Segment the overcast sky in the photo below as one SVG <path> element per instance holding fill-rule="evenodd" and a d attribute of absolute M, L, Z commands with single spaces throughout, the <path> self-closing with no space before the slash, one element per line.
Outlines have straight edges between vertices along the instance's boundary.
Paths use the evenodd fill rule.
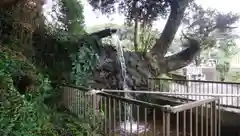
<path fill-rule="evenodd" d="M 112 15 L 114 16 L 107 17 L 98 13 L 96 13 L 92 11 L 92 7 L 85 1 L 87 0 L 81 0 L 83 1 L 84 9 L 85 20 L 85 24 L 87 27 L 100 24 L 110 23 L 119 24 L 123 24 L 124 20 L 124 17 L 118 14 Z M 233 12 L 240 13 L 240 1 L 238 0 L 227 0 L 229 1 L 221 0 L 196 0 L 197 3 L 201 5 L 205 8 L 212 8 L 222 12 Z M 160 29 L 160 30 L 163 29 L 166 20 L 159 20 L 154 23 L 154 27 Z M 51 0 L 47 0 L 47 3 L 44 8 L 45 10 L 49 10 L 51 8 L 52 2 Z M 240 33 L 240 23 L 238 23 L 239 29 L 235 30 Z"/>
<path fill-rule="evenodd" d="M 86 2 L 84 2 L 84 10 L 86 25 L 89 26 L 96 25 L 96 23 L 99 24 L 109 23 L 109 22 L 118 24 L 122 24 L 124 20 L 124 17 L 116 14 L 117 15 L 114 15 L 109 18 L 108 18 L 105 16 L 99 14 L 95 14 L 92 10 L 92 7 Z M 235 12 L 239 12 L 240 14 L 240 1 L 238 0 L 227 0 L 229 1 L 221 0 L 196 0 L 197 3 L 202 5 L 205 8 L 214 8 L 222 12 L 231 12 L 229 11 Z M 163 23 L 156 23 L 157 27 L 159 24 L 161 28 L 162 24 Z"/>

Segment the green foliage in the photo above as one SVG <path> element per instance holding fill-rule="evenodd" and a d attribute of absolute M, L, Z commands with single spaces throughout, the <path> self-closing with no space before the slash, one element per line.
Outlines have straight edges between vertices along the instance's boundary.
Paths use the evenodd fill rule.
<path fill-rule="evenodd" d="M 139 51 L 141 51 L 145 53 L 152 48 L 156 41 L 156 40 L 158 37 L 159 32 L 156 29 L 155 31 L 151 29 L 153 28 L 149 26 L 144 26 L 146 27 L 140 27 L 139 41 L 138 50 Z"/>
<path fill-rule="evenodd" d="M 81 129 L 75 129 L 77 130 L 81 130 L 82 133 L 85 133 L 85 135 L 97 136 L 97 135 L 102 133 L 102 129 L 100 128 L 103 124 L 104 125 L 103 114 L 104 115 L 102 110 L 98 111 L 96 110 L 96 106 L 95 108 L 92 100 L 95 99 L 91 96 L 86 95 L 85 92 L 79 90 L 73 89 L 71 89 L 71 93 L 75 94 L 74 95 L 70 102 L 71 103 L 69 109 L 70 111 L 76 115 L 77 115 L 78 120 L 81 122 L 77 121 L 82 124 L 79 126 L 76 125 L 72 127 L 81 127 Z M 69 121 L 68 123 L 70 123 Z M 63 123 L 62 125 L 64 125 Z M 76 118 L 75 119 L 76 121 Z"/>
<path fill-rule="evenodd" d="M 79 116 L 82 115 L 78 113 L 74 114 L 72 110 L 71 112 L 63 108 L 61 108 L 56 111 L 52 111 L 51 114 L 51 120 L 52 124 L 49 125 L 55 125 L 51 127 L 55 129 L 53 129 L 45 128 L 47 129 L 44 134 L 44 135 L 48 136 L 49 135 L 63 136 L 67 135 L 74 136 L 97 136 L 102 132 L 98 131 L 100 130 L 100 122 L 104 121 L 99 116 L 97 119 L 97 116 L 94 123 L 93 120 L 93 116 L 95 116 L 93 111 L 92 108 L 89 108 L 89 110 L 86 110 L 82 112 L 86 116 Z M 77 105 L 80 106 L 84 106 L 82 105 Z"/>
<path fill-rule="evenodd" d="M 70 82 L 70 76 L 72 72 L 71 80 L 78 84 L 87 85 L 86 79 L 91 75 L 94 65 L 97 60 L 94 45 L 92 38 L 82 37 L 81 36 L 86 34 L 84 31 L 82 10 L 81 3 L 75 0 L 62 0 L 64 7 L 60 10 L 65 13 L 62 16 L 62 23 L 61 27 L 54 27 L 50 25 L 45 28 L 40 28 L 36 31 L 35 31 L 32 39 L 35 52 L 33 61 L 34 65 L 22 54 L 14 52 L 19 49 L 19 39 L 14 36 L 13 25 L 14 19 L 8 14 L 1 14 L 0 21 L 2 35 L 1 40 L 5 47 L 0 46 L 0 89 L 1 93 L 0 102 L 0 119 L 1 123 L 0 128 L 0 134 L 3 136 L 82 136 L 97 136 L 99 126 L 93 127 L 91 126 L 97 122 L 91 122 L 91 120 L 94 115 L 86 110 L 87 116 L 84 118 L 72 113 L 66 109 L 61 107 L 60 101 L 61 99 L 61 88 L 52 88 L 49 79 L 55 82 L 56 80 L 60 82 L 64 79 Z M 15 85 L 14 75 L 21 73 L 30 76 L 34 82 L 28 92 L 22 95 L 17 91 L 19 91 Z M 84 65 L 77 67 L 79 63 Z M 26 47 L 33 47 L 30 44 Z M 75 105 L 79 107 L 83 105 Z"/>
<path fill-rule="evenodd" d="M 34 38 L 35 44 L 35 48 L 37 48 L 36 59 L 38 62 L 38 64 L 43 64 L 47 72 L 51 74 L 51 79 L 59 81 L 65 80 L 66 82 L 73 83 L 79 85 L 87 85 L 88 80 L 92 71 L 95 66 L 97 60 L 96 49 L 96 40 L 88 36 L 84 30 L 84 24 L 83 7 L 80 1 L 74 0 L 58 0 L 56 2 L 55 9 L 58 5 L 60 13 L 57 10 L 53 11 L 57 14 L 57 19 L 61 25 L 60 26 L 52 24 L 45 28 L 45 32 L 40 31 L 34 34 Z"/>
<path fill-rule="evenodd" d="M 217 70 L 220 74 L 220 80 L 223 81 L 225 80 L 226 74 L 229 70 L 230 65 L 229 67 L 230 63 L 225 61 L 221 61 L 217 64 L 216 68 Z"/>
<path fill-rule="evenodd" d="M 97 63 L 98 57 L 98 53 L 97 55 L 96 49 L 93 48 L 93 44 L 95 44 L 89 40 L 82 40 L 80 44 L 82 43 L 82 45 L 78 50 L 76 53 L 71 54 L 72 64 L 72 69 L 71 76 L 72 82 L 76 84 L 77 85 L 87 85 L 91 78 L 90 78 L 95 67 Z M 90 79 L 88 80 L 85 79 Z"/>
<path fill-rule="evenodd" d="M 128 22 L 131 21 L 136 17 L 141 21 L 139 22 L 150 24 L 160 16 L 165 17 L 169 10 L 169 1 L 165 0 L 152 0 L 144 1 L 128 0 L 124 0 L 120 2 L 118 1 L 107 0 L 103 2 L 100 0 L 88 0 L 88 1 L 90 4 L 95 10 L 99 10 L 104 14 L 112 14 L 118 11 L 125 16 Z M 178 4 L 175 0 L 172 3 Z M 117 10 L 116 8 L 117 6 Z"/>
<path fill-rule="evenodd" d="M 0 73 L 1 83 L 0 87 L 1 95 L 1 99 L 0 110 L 1 108 L 0 117 L 1 124 L 0 127 L 0 131 L 1 135 L 6 136 L 26 136 L 24 135 L 31 136 L 42 136 L 37 133 L 41 130 L 46 123 L 50 117 L 46 114 L 48 109 L 43 105 L 44 100 L 49 94 L 51 90 L 48 80 L 40 74 L 35 72 L 35 68 L 31 65 L 23 61 L 18 60 L 12 57 L 7 53 L 1 52 Z M 34 91 L 22 96 L 13 85 L 12 74 L 20 71 L 31 72 L 31 74 L 35 74 L 35 78 L 39 84 L 35 87 Z"/>
<path fill-rule="evenodd" d="M 19 35 L 18 34 L 22 31 L 17 29 L 17 28 L 20 22 L 17 22 L 19 21 L 15 19 L 11 12 L 11 10 L 9 11 L 1 10 L 0 8 L 0 25 L 1 33 L 0 31 L 1 36 L 0 40 L 1 42 L 1 46 L 6 46 L 6 44 L 8 48 L 21 52 L 29 49 L 27 49 L 29 46 L 26 48 L 25 46 L 23 47 L 21 42 L 23 37 L 19 37 Z M 16 31 L 19 31 L 19 33 L 16 33 Z M 17 45 L 19 46 L 16 46 Z"/>
<path fill-rule="evenodd" d="M 204 59 L 208 59 L 211 49 L 217 49 L 218 51 L 218 42 L 224 41 L 224 40 L 228 41 L 236 39 L 238 37 L 236 34 L 232 33 L 234 29 L 234 25 L 239 19 L 239 14 L 231 12 L 227 13 L 222 13 L 218 11 L 215 9 L 205 9 L 201 6 L 197 4 L 193 1 L 190 6 L 189 5 L 185 16 L 183 20 L 183 23 L 186 27 L 186 32 L 193 37 L 194 37 L 198 38 L 201 42 L 201 47 L 203 51 L 195 57 L 196 64 L 200 64 L 203 58 Z M 222 69 L 220 70 L 223 71 L 223 69 L 227 70 L 228 68 L 227 66 L 228 64 L 224 62 L 220 62 L 218 66 L 218 69 Z M 226 50 L 223 48 L 228 48 L 228 45 L 226 43 L 221 45 L 224 45 L 220 47 L 220 52 Z M 221 71 L 220 73 L 223 74 Z"/>
<path fill-rule="evenodd" d="M 68 112 L 61 110 L 57 107 L 55 108 L 46 103 L 46 99 L 53 99 L 57 93 L 51 87 L 47 78 L 38 73 L 36 68 L 30 63 L 23 59 L 20 59 L 20 56 L 12 56 L 13 52 L 5 53 L 1 51 L 0 72 L 0 81 L 1 101 L 4 102 L 0 104 L 1 113 L 0 111 L 0 122 L 1 120 L 0 130 L 1 134 L 8 136 L 8 135 L 17 136 L 21 136 L 25 135 L 30 136 L 51 136 L 55 136 L 73 135 L 80 136 L 84 135 L 89 136 L 95 136 L 99 129 L 98 127 L 92 127 L 91 118 L 94 116 L 92 112 L 85 111 L 88 116 L 84 118 L 76 115 L 72 115 L 68 110 Z M 34 88 L 34 92 L 31 92 L 24 95 L 20 95 L 16 88 L 14 87 L 12 78 L 12 74 L 20 71 L 30 75 L 36 80 L 37 84 Z M 90 72 L 88 68 L 84 65 L 85 71 L 77 71 L 80 72 Z M 54 105 L 58 105 L 58 102 L 55 97 Z M 77 78 L 76 81 L 77 83 L 81 83 Z M 57 97 L 58 101 L 61 98 Z M 76 106 L 82 106 L 81 104 Z"/>
<path fill-rule="evenodd" d="M 59 29 L 56 29 L 50 32 L 46 32 L 42 33 L 43 32 L 36 33 L 34 37 L 36 51 L 36 58 L 37 64 L 41 64 L 41 67 L 45 68 L 46 72 L 50 74 L 52 80 L 60 81 L 64 79 L 65 81 L 79 85 L 87 85 L 88 80 L 91 75 L 94 69 L 98 59 L 97 48 L 97 43 L 95 39 L 86 35 L 81 37 L 77 35 L 73 35 Z"/>
<path fill-rule="evenodd" d="M 134 50 L 134 46 L 133 48 L 134 42 L 133 44 L 134 38 L 134 28 L 129 26 L 124 25 L 120 26 L 115 24 L 105 24 L 103 25 L 98 25 L 90 27 L 87 28 L 87 31 L 90 32 L 94 32 L 108 28 L 111 28 L 120 29 L 120 33 L 118 35 L 122 43 L 122 45 L 125 49 L 130 50 Z M 142 52 L 146 52 L 147 50 L 151 49 L 153 45 L 154 45 L 159 32 L 156 30 L 152 30 L 152 27 L 148 26 L 144 26 L 144 27 L 141 25 L 139 33 L 139 36 L 138 51 Z M 111 44 L 111 39 L 108 37 L 102 39 L 102 43 L 107 45 Z"/>
<path fill-rule="evenodd" d="M 217 68 L 217 70 L 220 74 L 220 78 L 221 80 L 225 80 L 225 79 L 230 67 L 230 62 L 233 57 L 238 51 L 239 50 L 236 46 L 235 42 L 234 41 L 230 39 L 231 40 L 224 40 L 223 42 L 223 40 L 219 42 L 219 46 L 216 53 L 214 54 L 212 54 L 214 59 L 218 60 L 217 61 L 216 70 Z"/>
<path fill-rule="evenodd" d="M 231 39 L 236 38 L 236 35 L 235 35 L 231 33 L 234 28 L 233 26 L 239 19 L 239 14 L 233 13 L 232 12 L 226 13 L 222 13 L 214 9 L 205 9 L 199 5 L 194 2 L 193 1 L 189 7 L 188 5 L 188 9 L 185 16 L 183 20 L 183 24 L 186 26 L 186 30 L 190 36 L 196 37 L 202 40 L 202 44 L 201 45 L 203 49 L 211 48 L 212 47 L 216 46 L 216 41 L 223 39 Z"/>
<path fill-rule="evenodd" d="M 83 34 L 84 30 L 84 19 L 83 10 L 83 6 L 79 0 L 59 0 L 58 3 L 60 7 L 60 12 L 63 14 L 57 14 L 59 15 L 58 17 L 59 21 L 63 23 L 64 24 L 63 28 L 65 28 L 68 33 L 75 34 Z"/>
<path fill-rule="evenodd" d="M 240 72 L 230 71 L 229 71 L 226 77 L 226 80 L 232 82 L 240 82 Z"/>
<path fill-rule="evenodd" d="M 58 29 L 56 30 L 50 29 L 52 28 L 46 27 L 43 32 L 39 30 L 34 33 L 33 38 L 33 42 L 35 49 L 35 57 L 34 59 L 38 67 L 42 68 L 50 77 L 50 79 L 56 81 L 67 80 L 69 79 L 69 75 L 63 73 L 69 73 L 71 72 L 72 64 L 70 57 L 69 59 L 70 52 L 76 50 L 77 48 L 75 42 L 76 38 L 72 36 L 70 40 L 69 34 L 64 31 Z"/>
<path fill-rule="evenodd" d="M 44 70 L 49 74 L 51 79 L 55 81 L 62 82 L 62 79 L 69 83 L 73 83 L 77 85 L 83 85 L 88 86 L 91 79 L 91 76 L 96 64 L 98 58 L 96 44 L 95 39 L 86 35 L 81 37 L 67 33 L 67 32 L 60 29 L 49 29 L 43 33 L 41 31 L 35 34 L 35 42 L 37 50 L 36 58 L 38 64 L 42 63 L 41 67 L 44 67 Z M 58 135 L 87 135 L 95 135 L 98 128 L 92 127 L 92 123 L 90 119 L 92 118 L 93 114 L 87 111 L 83 111 L 88 114 L 84 118 L 80 117 L 78 113 L 75 113 L 74 116 L 69 115 L 71 110 L 63 113 L 63 110 L 56 109 L 52 111 L 51 122 L 54 122 L 54 132 Z M 79 103 L 80 98 L 76 94 L 72 99 L 77 100 L 77 102 L 71 105 L 74 109 L 78 109 L 82 107 L 85 101 Z M 61 98 L 59 97 L 54 97 L 52 98 L 56 104 Z M 58 95 L 57 93 L 52 95 Z"/>

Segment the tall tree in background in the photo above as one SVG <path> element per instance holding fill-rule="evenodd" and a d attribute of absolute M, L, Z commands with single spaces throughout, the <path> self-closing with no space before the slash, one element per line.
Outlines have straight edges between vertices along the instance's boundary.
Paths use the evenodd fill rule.
<path fill-rule="evenodd" d="M 160 17 L 164 17 L 165 18 L 168 14 L 168 18 L 164 28 L 160 35 L 155 41 L 155 43 L 149 51 L 146 56 L 142 57 L 139 53 L 127 52 L 125 54 L 132 54 L 126 56 L 126 62 L 128 73 L 128 77 L 134 81 L 134 83 L 138 84 L 143 81 L 143 82 L 150 76 L 157 76 L 160 74 L 180 69 L 190 64 L 200 50 L 203 49 L 203 45 L 210 46 L 206 44 L 204 39 L 207 39 L 207 36 L 203 37 L 199 36 L 199 32 L 191 31 L 190 27 L 197 26 L 200 25 L 190 25 L 194 22 L 186 17 L 192 17 L 191 14 L 187 14 L 192 10 L 189 4 L 192 4 L 193 0 L 151 0 L 145 1 L 135 0 L 127 0 L 117 1 L 107 0 L 103 1 L 99 0 L 89 0 L 90 5 L 92 5 L 94 9 L 105 14 L 111 14 L 117 11 L 124 15 L 129 20 L 134 20 L 134 10 L 136 10 L 136 7 L 132 7 L 132 3 L 136 2 L 138 7 L 138 20 L 141 24 L 145 24 L 152 25 L 153 21 Z M 186 48 L 181 51 L 173 55 L 169 56 L 165 56 L 169 48 L 172 43 L 178 29 L 184 20 L 189 20 L 189 24 L 187 24 L 189 27 L 187 32 L 185 38 L 188 41 L 178 46 Z M 204 18 L 212 21 L 211 24 L 206 23 L 205 30 L 210 34 L 209 30 L 219 30 L 220 26 L 224 26 L 229 27 L 234 21 L 238 20 L 238 17 L 235 17 L 230 14 L 226 16 L 222 17 L 218 17 L 210 16 L 205 16 L 205 14 L 200 18 Z M 196 17 L 192 20 L 198 20 L 197 16 L 198 12 L 203 11 L 207 14 L 212 14 L 210 10 L 204 10 L 199 6 L 195 6 L 201 8 L 195 11 Z M 230 18 L 230 21 L 224 21 L 226 17 Z M 206 40 L 210 43 L 211 40 Z M 135 56 L 140 56 L 140 58 Z"/>
<path fill-rule="evenodd" d="M 233 42 L 234 39 L 238 37 L 236 34 L 232 33 L 234 29 L 234 25 L 239 19 L 239 15 L 234 13 L 223 13 L 216 11 L 218 10 L 210 9 L 204 9 L 200 6 L 193 2 L 191 4 L 187 10 L 188 11 L 183 20 L 183 25 L 186 26 L 185 32 L 186 30 L 189 35 L 196 37 L 201 40 L 201 49 L 206 50 L 210 48 L 218 48 L 216 42 L 219 42 L 225 40 L 230 40 Z M 201 61 L 200 53 L 196 55 L 195 60 L 196 64 L 199 65 Z"/>
<path fill-rule="evenodd" d="M 83 34 L 84 30 L 84 19 L 83 10 L 83 6 L 79 0 L 55 0 L 55 10 L 57 11 L 53 11 L 56 13 L 57 19 L 63 26 L 60 28 L 62 28 L 69 33 L 74 34 Z"/>
<path fill-rule="evenodd" d="M 217 52 L 215 54 L 211 54 L 215 56 L 212 57 L 217 60 L 216 68 L 219 73 L 220 79 L 222 81 L 224 81 L 226 78 L 228 71 L 229 73 L 231 59 L 232 59 L 234 55 L 235 55 L 239 52 L 239 48 L 238 48 L 233 40 L 229 39 L 230 40 L 221 40 L 218 42 L 219 46 L 218 45 Z"/>
<path fill-rule="evenodd" d="M 69 55 L 72 50 L 78 51 L 78 47 L 69 45 L 73 43 L 68 43 L 68 47 L 62 46 L 70 40 L 75 39 L 84 35 L 85 34 L 84 23 L 83 6 L 80 1 L 76 0 L 53 0 L 53 8 L 51 12 L 50 12 L 53 18 L 51 22 L 47 22 L 47 27 L 39 29 L 34 34 L 36 57 L 37 62 L 42 65 L 45 65 L 40 67 L 46 67 L 46 69 L 51 75 L 50 77 L 54 80 L 60 81 L 63 79 L 70 79 L 70 75 L 73 64 L 72 63 Z M 45 38 L 38 36 L 44 34 L 49 36 L 49 38 Z M 61 46 L 58 46 L 60 42 Z M 55 41 L 56 43 L 52 42 Z"/>

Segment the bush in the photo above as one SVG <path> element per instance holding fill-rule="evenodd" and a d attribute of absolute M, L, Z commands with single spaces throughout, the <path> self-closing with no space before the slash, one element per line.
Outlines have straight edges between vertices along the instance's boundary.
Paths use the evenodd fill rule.
<path fill-rule="evenodd" d="M 0 52 L 0 90 L 1 94 L 0 101 L 0 122 L 1 120 L 0 129 L 0 133 L 4 136 L 70 136 L 86 136 L 97 135 L 90 126 L 92 124 L 87 120 L 82 120 L 77 116 L 70 113 L 67 109 L 59 108 L 57 100 L 51 105 L 45 100 L 50 99 L 57 97 L 58 92 L 52 88 L 49 81 L 47 77 L 42 75 L 32 64 L 27 62 L 22 56 L 10 50 L 6 51 L 8 52 Z M 20 72 L 20 75 L 25 75 L 31 78 L 32 83 L 27 88 L 28 91 L 23 94 L 21 94 L 19 89 L 17 85 L 19 78 L 14 78 L 16 74 L 18 76 Z"/>
<path fill-rule="evenodd" d="M 240 82 L 240 72 L 237 72 L 229 71 L 226 77 L 226 81 L 235 82 Z"/>
<path fill-rule="evenodd" d="M 2 102 L 0 105 L 1 110 L 0 115 L 1 119 L 0 132 L 3 136 L 9 136 L 9 135 L 13 136 L 34 135 L 36 136 L 37 134 L 49 119 L 49 117 L 47 114 L 47 107 L 43 104 L 44 99 L 50 91 L 51 89 L 47 79 L 40 74 L 36 72 L 36 70 L 33 66 L 26 62 L 20 59 L 18 59 L 19 55 L 17 57 L 16 53 L 12 52 L 9 49 L 9 52 L 0 52 L 0 57 L 1 61 L 0 64 L 1 92 L 1 96 L 0 101 Z M 28 86 L 32 88 L 28 88 L 29 93 L 22 95 L 21 96 L 19 88 L 17 88 L 16 83 L 22 79 L 13 80 L 14 74 L 22 73 L 31 76 L 33 82 Z M 20 85 L 23 86 L 23 84 Z"/>

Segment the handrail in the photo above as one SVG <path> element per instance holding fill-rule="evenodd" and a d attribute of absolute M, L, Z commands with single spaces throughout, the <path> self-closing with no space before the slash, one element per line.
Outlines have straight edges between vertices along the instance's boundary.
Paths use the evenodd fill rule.
<path fill-rule="evenodd" d="M 223 81 L 225 82 L 217 81 L 203 80 L 189 80 L 175 79 L 161 78 L 157 78 L 151 77 L 147 79 L 158 81 L 161 80 L 169 81 L 173 81 L 188 82 L 194 82 L 207 83 L 211 83 L 226 84 L 231 84 L 240 85 L 240 83 L 236 82 L 229 82 Z"/>
<path fill-rule="evenodd" d="M 111 94 L 101 91 L 100 90 L 97 94 L 102 96 L 109 97 L 114 99 L 121 100 L 125 102 L 127 102 L 132 104 L 136 104 L 146 107 L 155 108 L 159 108 L 163 110 L 167 109 L 163 106 L 156 104 L 146 102 L 134 99 L 122 97 L 123 96 L 119 96 Z M 94 89 L 87 88 L 82 86 L 79 86 L 68 84 L 63 83 L 58 85 L 65 87 L 68 87 L 79 90 L 80 91 L 82 91 L 86 93 Z"/>
<path fill-rule="evenodd" d="M 77 89 L 81 91 L 87 92 L 91 90 L 93 89 L 91 89 L 83 86 L 79 86 L 65 83 L 59 83 L 61 84 L 57 84 L 64 87 L 69 87 Z"/>
<path fill-rule="evenodd" d="M 196 96 L 196 95 L 199 96 L 204 96 L 219 97 L 240 97 L 240 94 L 227 94 L 211 93 L 189 93 L 185 92 L 187 93 L 171 92 L 161 92 L 157 91 L 141 90 L 136 90 L 132 91 L 124 90 L 116 90 L 102 89 L 103 92 L 114 93 L 118 92 L 119 93 L 132 93 L 147 94 L 154 94 L 169 95 L 181 95 Z"/>
<path fill-rule="evenodd" d="M 212 102 L 217 101 L 220 99 L 217 97 L 213 97 L 215 98 L 210 98 L 196 101 L 189 103 L 187 103 L 180 105 L 172 107 L 167 108 L 171 111 L 170 112 L 174 113 L 179 112 L 190 109 L 201 106 L 205 104 L 211 103 Z"/>
<path fill-rule="evenodd" d="M 146 107 L 156 108 L 160 108 L 161 110 L 165 110 L 165 107 L 157 104 L 151 103 L 146 102 L 134 99 L 128 98 L 127 98 L 120 96 L 115 95 L 103 92 L 99 92 L 98 94 L 102 96 L 105 96 L 113 98 L 119 100 L 123 100 L 121 101 L 127 102 L 132 104 L 136 104 Z"/>
<path fill-rule="evenodd" d="M 219 101 L 219 97 L 215 97 L 202 100 L 195 101 L 188 103 L 172 107 L 173 106 L 166 105 L 162 106 L 162 105 L 150 103 L 134 99 L 122 97 L 122 96 L 115 95 L 104 92 L 105 91 L 107 91 L 107 89 L 103 89 L 100 91 L 99 89 L 97 93 L 93 94 L 94 95 L 98 94 L 99 95 L 112 98 L 117 100 L 121 100 L 121 101 L 130 103 L 131 104 L 135 104 L 140 105 L 144 107 L 151 108 L 158 108 L 162 110 L 163 111 L 171 112 L 174 113 L 179 112 L 190 109 L 196 107 L 212 102 L 217 101 L 215 100 Z M 85 87 L 68 84 L 64 84 L 66 83 L 62 84 L 59 84 L 59 85 L 64 87 L 68 87 L 79 90 L 79 91 L 83 91 L 84 93 L 88 93 L 88 92 L 93 90 L 94 89 L 87 88 Z M 125 92 L 122 90 L 113 90 L 111 91 L 116 93 L 116 91 Z M 130 91 L 126 91 L 129 93 Z M 132 91 L 132 92 L 136 92 L 134 91 Z M 160 91 L 159 93 L 161 93 Z M 166 93 L 165 91 L 164 93 Z"/>

